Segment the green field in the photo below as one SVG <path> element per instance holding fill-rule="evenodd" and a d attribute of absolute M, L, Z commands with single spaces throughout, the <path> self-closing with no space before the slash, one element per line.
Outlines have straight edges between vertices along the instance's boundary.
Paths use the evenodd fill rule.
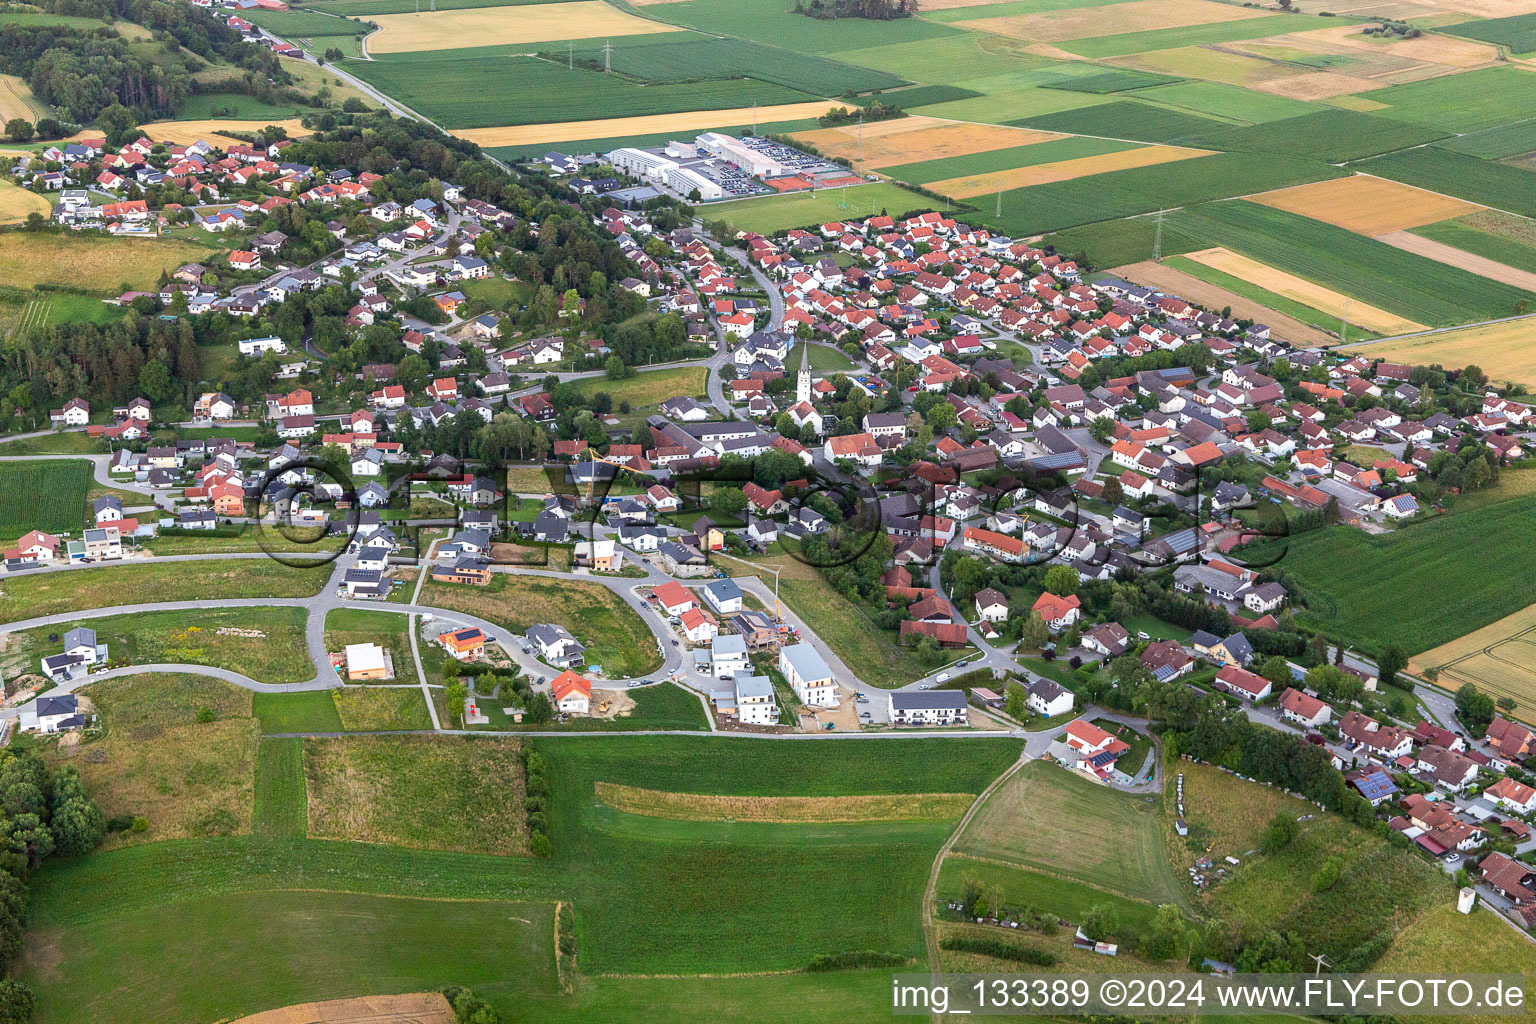
<path fill-rule="evenodd" d="M 1469 133 L 1536 117 L 1536 73 L 1506 66 L 1471 71 L 1371 91 L 1370 99 L 1390 106 L 1377 114 L 1459 133 Z"/>
<path fill-rule="evenodd" d="M 1111 153 L 1136 148 L 1132 143 L 1103 139 L 1074 137 L 956 157 L 942 158 L 880 168 L 880 173 L 900 181 L 923 185 L 935 181 L 975 174 L 991 173 L 1014 168 Z"/>
<path fill-rule="evenodd" d="M 269 11 L 257 9 L 242 16 L 249 21 L 288 40 L 313 37 L 357 35 L 368 31 L 367 25 L 311 10 Z M 352 11 L 350 3 L 345 10 L 336 12 L 352 16 L 363 12 Z M 448 9 L 449 4 L 444 4 L 442 9 Z"/>
<path fill-rule="evenodd" d="M 16 538 L 33 529 L 55 534 L 65 532 L 78 533 L 83 526 L 85 514 L 85 495 L 92 482 L 93 466 L 86 460 L 42 460 L 0 463 L 0 537 Z"/>
<path fill-rule="evenodd" d="M 302 4 L 302 10 L 324 12 L 349 17 L 404 13 L 413 13 L 417 10 L 414 0 L 322 0 L 322 2 Z M 563 2 L 563 0 L 434 0 L 437 10 L 446 10 L 488 7 L 506 7 L 554 2 Z"/>
<path fill-rule="evenodd" d="M 1205 205 L 1172 213 L 1168 221 L 1187 235 L 1208 239 L 1207 244 L 1221 244 L 1261 262 L 1315 281 L 1387 310 L 1431 326 L 1442 326 L 1516 314 L 1530 298 L 1525 292 L 1395 248 L 1337 227 L 1249 202 L 1231 202 Z"/>
<path fill-rule="evenodd" d="M 645 10 L 646 16 L 712 34 L 729 36 L 781 46 L 797 52 L 815 54 L 834 54 L 838 51 L 878 45 L 933 40 L 956 34 L 957 30 L 916 18 L 875 21 L 860 18 L 816 19 L 793 13 L 782 0 L 686 0 L 682 2 L 659 4 Z"/>
<path fill-rule="evenodd" d="M 450 128 L 470 128 L 605 118 L 803 102 L 817 97 L 799 91 L 749 78 L 678 84 L 642 85 L 627 79 L 578 68 L 571 70 L 528 57 L 443 55 L 462 51 L 432 51 L 433 60 L 377 60 L 349 64 L 348 69 L 358 77 Z"/>
<path fill-rule="evenodd" d="M 1525 525 L 1536 510 L 1536 498 L 1520 497 L 1479 506 L 1474 510 L 1423 521 L 1375 538 L 1349 528 L 1331 528 L 1305 533 L 1282 542 L 1285 550 L 1282 563 L 1289 580 L 1300 586 L 1306 608 L 1300 618 L 1334 636 L 1373 652 L 1394 644 L 1410 655 L 1433 648 L 1536 602 L 1536 582 L 1519 567 L 1536 554 L 1536 540 Z M 1434 593 L 1434 601 L 1404 601 L 1404 594 Z"/>
<path fill-rule="evenodd" d="M 105 452 L 104 442 L 89 437 L 85 431 L 72 431 L 58 431 L 6 441 L 0 439 L 0 454 L 8 456 L 50 454 L 77 454 Z"/>
<path fill-rule="evenodd" d="M 1288 25 L 1275 18 L 1257 18 L 1090 37 L 1058 43 L 1062 49 L 1092 59 L 1120 56 L 1188 46 L 1205 45 L 1259 38 L 1295 30 L 1300 26 L 1294 24 Z"/>
<path fill-rule="evenodd" d="M 303 741 L 297 738 L 283 739 L 262 739 L 258 752 L 253 818 L 253 832 L 258 835 L 289 838 L 303 838 L 307 833 L 307 814 L 306 791 L 303 763 Z"/>
<path fill-rule="evenodd" d="M 904 214 L 935 209 L 938 201 L 887 183 L 874 184 L 779 196 L 769 196 L 702 206 L 695 208 L 705 220 L 725 220 L 739 230 L 778 233 L 793 227 L 817 225 L 831 221 L 865 217 L 884 212 L 897 219 Z"/>
<path fill-rule="evenodd" d="M 610 589 L 597 583 L 496 574 L 490 584 L 480 588 L 428 582 L 421 592 L 420 603 L 463 611 L 489 620 L 515 632 L 523 632 L 532 625 L 545 622 L 561 624 L 586 646 L 587 665 L 601 665 L 607 678 L 618 679 L 641 676 L 660 667 L 655 638 L 636 612 Z"/>
<path fill-rule="evenodd" d="M 1165 259 L 1166 264 L 1201 280 L 1224 288 L 1323 330 L 1338 333 L 1341 325 L 1339 319 L 1224 272 L 1181 256 L 1172 256 Z M 1350 340 L 1364 340 L 1373 335 L 1357 327 L 1350 327 Z"/>
<path fill-rule="evenodd" d="M 1437 144 L 1442 148 L 1474 156 L 1491 159 L 1528 154 L 1536 150 L 1536 119 L 1528 119 L 1493 127 L 1459 137 L 1447 139 Z"/>
<path fill-rule="evenodd" d="M 865 106 L 878 101 L 888 106 L 896 106 L 908 110 L 937 104 L 978 97 L 981 93 L 954 85 L 919 85 L 888 92 L 882 92 L 857 98 L 852 101 L 858 105 Z"/>
<path fill-rule="evenodd" d="M 1511 52 L 1517 54 L 1528 53 L 1536 49 L 1536 14 L 1524 14 L 1508 17 L 1484 19 L 1451 25 L 1438 30 L 1443 33 L 1465 37 L 1508 47 Z"/>
<path fill-rule="evenodd" d="M 293 607 L 209 608 L 195 610 L 146 612 L 41 627 L 22 633 L 7 655 L 18 649 L 27 651 L 28 661 L 62 652 L 64 632 L 78 623 L 95 629 L 99 643 L 108 644 L 110 659 L 132 664 L 199 664 L 238 672 L 263 683 L 293 683 L 313 678 L 314 669 L 304 644 L 305 609 Z M 263 634 L 259 638 L 236 635 L 229 630 L 254 630 Z M 46 638 L 52 633 L 62 639 L 51 643 Z"/>
<path fill-rule="evenodd" d="M 1474 226 L 1461 219 L 1454 219 L 1412 229 L 1413 233 L 1519 269 L 1536 272 L 1536 247 Z"/>
<path fill-rule="evenodd" d="M 51 572 L 6 581 L 0 600 L 0 621 L 11 622 L 33 617 L 126 604 L 200 600 L 212 598 L 293 598 L 314 596 L 329 579 L 331 567 L 312 569 L 290 567 L 267 558 L 197 561 L 195 572 L 178 562 L 145 562 Z"/>
<path fill-rule="evenodd" d="M 597 815 L 594 782 L 608 779 L 657 790 L 766 796 L 978 792 L 1020 753 L 1017 740 L 895 740 L 876 743 L 755 743 L 706 738 L 610 737 L 532 742 L 547 759 L 554 857 L 546 860 L 259 835 L 158 843 L 51 864 L 34 878 L 29 949 L 58 951 L 24 972 L 43 992 L 50 1020 L 112 1021 L 140 956 L 167 964 L 197 960 L 201 969 L 171 969 L 156 977 L 152 1019 L 191 1024 L 308 998 L 471 984 L 508 1010 L 532 998 L 581 1020 L 595 1020 L 641 996 L 606 993 L 551 1000 L 544 978 L 506 948 L 523 934 L 517 919 L 539 921 L 529 905 L 573 899 L 582 973 L 695 974 L 794 969 L 819 953 L 871 949 L 920 957 L 923 945 L 917 906 L 930 864 L 951 823 L 764 825 L 672 821 L 635 815 Z M 803 977 L 729 983 L 742 996 L 787 987 L 820 1006 L 855 982 Z M 703 993 L 709 1006 L 738 997 L 707 996 L 718 980 L 630 981 L 655 1000 L 658 992 Z M 294 958 L 288 934 L 310 951 L 347 943 L 347 955 L 308 958 L 279 971 L 277 957 Z M 479 973 L 480 954 L 459 953 L 458 941 L 475 941 L 495 963 L 498 982 Z M 454 951 L 458 964 L 447 976 L 425 975 L 439 948 Z M 422 948 L 413 954 L 387 954 L 373 945 L 386 940 Z M 221 951 L 260 945 L 260 964 Z M 308 916 L 296 919 L 285 891 L 302 895 Z M 177 939 L 144 939 L 148 921 Z M 438 921 L 460 936 L 452 943 L 437 937 Z M 430 913 L 410 900 L 448 901 Z M 402 907 L 401 917 L 380 922 L 388 907 Z M 277 756 L 266 756 L 263 773 L 283 764 Z M 796 1020 L 773 1012 L 752 1019 Z M 468 739 L 460 749 L 490 749 Z"/>
<path fill-rule="evenodd" d="M 652 83 L 677 83 L 740 77 L 748 77 L 825 97 L 895 88 L 908 83 L 897 75 L 810 55 L 759 42 L 729 38 L 695 37 L 669 42 L 613 50 L 611 62 L 613 72 Z M 602 66 L 605 56 L 601 45 L 574 50 L 575 59 Z M 571 50 L 550 51 L 543 56 L 557 62 L 569 59 Z"/>
<path fill-rule="evenodd" d="M 1139 90 L 1136 98 L 1152 103 L 1196 114 L 1239 121 L 1260 123 L 1290 118 L 1318 111 L 1319 107 L 1313 104 L 1217 82 L 1190 81 Z"/>
<path fill-rule="evenodd" d="M 252 713 L 259 721 L 264 734 L 328 732 L 343 732 L 344 728 L 329 690 L 287 693 L 257 693 L 253 695 Z"/>
<path fill-rule="evenodd" d="M 1524 216 L 1536 216 L 1536 196 L 1531 188 L 1532 176 L 1530 171 L 1453 152 L 1434 146 L 1426 146 L 1369 160 L 1358 165 L 1358 169 Z"/>
<path fill-rule="evenodd" d="M 677 136 L 675 131 L 594 139 L 586 139 L 554 143 L 541 143 L 519 146 L 487 148 L 485 152 L 510 163 L 539 158 L 552 149 L 568 152 L 607 152 L 625 146 L 647 147 L 664 145 Z M 787 134 L 820 127 L 815 119 L 808 119 L 729 126 L 722 126 L 716 130 L 738 136 L 754 129 L 763 133 Z"/>
<path fill-rule="evenodd" d="M 1099 73 L 1086 75 L 1072 74 L 1062 75 L 1059 79 L 1042 83 L 1042 87 L 1085 93 L 1108 94 L 1173 84 L 1181 80 L 1170 76 L 1123 69 L 1110 69 Z"/>
<path fill-rule="evenodd" d="M 1184 895 L 1165 855 L 1161 816 L 1155 806 L 1082 778 L 1054 764 L 1032 761 L 993 794 L 973 818 L 954 845 L 955 853 L 1006 863 L 1100 889 L 1154 906 L 1172 902 L 1186 906 Z"/>
<path fill-rule="evenodd" d="M 996 218 L 984 202 L 978 219 L 996 222 L 1009 235 L 1030 235 L 1097 221 L 1110 220 L 1341 176 L 1348 172 L 1318 161 L 1269 154 L 1221 153 L 1196 159 L 1122 170 L 1006 191 L 1001 196 L 1002 216 Z"/>
<path fill-rule="evenodd" d="M 348 732 L 430 730 L 432 726 L 424 695 L 418 686 L 373 687 L 349 686 L 329 692 L 343 727 Z M 406 657 L 401 668 L 407 679 L 414 677 L 414 668 Z"/>
<path fill-rule="evenodd" d="M 961 898 L 967 879 L 979 882 L 984 890 L 995 886 L 1003 890 L 1008 907 L 1025 907 L 1052 912 L 1071 922 L 1081 922 L 1089 911 L 1098 906 L 1113 906 L 1123 923 L 1144 933 L 1151 928 L 1157 909 L 1152 904 L 1111 893 L 1087 884 L 999 862 L 977 860 L 957 853 L 945 857 L 935 895 L 941 900 Z"/>
<path fill-rule="evenodd" d="M 1224 128 L 1187 138 L 1186 144 L 1197 147 L 1303 156 L 1334 163 L 1353 160 L 1425 144 L 1445 137 L 1445 132 L 1387 118 L 1343 110 L 1327 110 L 1252 126 Z"/>
<path fill-rule="evenodd" d="M 1042 130 L 1147 142 L 1178 143 L 1226 126 L 1226 122 L 1161 107 L 1131 99 L 1118 99 L 1083 110 L 1067 111 L 1008 121 L 1012 125 Z"/>
<path fill-rule="evenodd" d="M 841 351 L 826 345 L 812 345 L 810 349 L 809 363 L 813 370 L 830 373 L 841 371 L 850 371 L 856 369 L 855 364 Z"/>
<path fill-rule="evenodd" d="M 633 408 L 656 405 L 671 398 L 681 396 L 702 397 L 707 395 L 707 367 L 688 366 L 655 370 L 642 370 L 626 380 L 612 381 L 604 377 L 585 378 L 574 382 L 585 398 L 600 392 L 607 393 L 616 405 L 621 401 L 628 401 Z"/>
<path fill-rule="evenodd" d="M 1210 246 L 1210 242 L 1203 237 L 1182 231 L 1171 221 L 1159 226 L 1155 218 L 1142 217 L 1126 220 L 1105 221 L 1068 228 L 1045 236 L 1045 240 L 1056 247 L 1059 252 L 1079 257 L 1094 266 L 1115 267 L 1152 258 L 1155 245 L 1160 244 L 1162 255 L 1186 252 Z"/>
<path fill-rule="evenodd" d="M 308 109 L 301 104 L 277 105 L 264 102 L 251 96 L 234 93 L 206 93 L 189 96 L 177 113 L 179 119 L 198 120 L 221 118 L 255 121 L 266 123 L 300 116 Z"/>

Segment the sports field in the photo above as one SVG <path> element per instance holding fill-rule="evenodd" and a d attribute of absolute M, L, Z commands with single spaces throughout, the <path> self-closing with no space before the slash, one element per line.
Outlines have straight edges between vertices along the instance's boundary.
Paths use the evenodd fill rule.
<path fill-rule="evenodd" d="M 507 147 L 598 139 L 615 140 L 615 147 L 627 136 L 661 134 L 671 135 L 712 130 L 721 126 L 752 123 L 754 116 L 765 122 L 819 117 L 837 104 L 828 101 L 815 101 L 732 109 L 693 111 L 676 113 L 457 130 L 452 134 L 483 147 Z"/>
<path fill-rule="evenodd" d="M 962 198 L 967 198 L 1036 185 L 1069 180 L 1115 171 L 1152 166 L 1212 155 L 1209 151 L 1163 146 L 1148 146 L 1118 152 L 940 180 L 928 183 L 926 187 L 941 194 Z"/>
<path fill-rule="evenodd" d="M 1274 293 L 1385 335 L 1408 333 L 1426 329 L 1422 325 L 1356 300 L 1331 289 L 1269 266 L 1222 247 L 1216 247 L 1183 254 L 1187 258 L 1249 282 Z"/>
<path fill-rule="evenodd" d="M 1000 126 L 953 122 L 914 115 L 908 117 L 869 125 L 820 129 L 795 134 L 795 138 L 812 144 L 824 155 L 852 160 L 857 168 L 879 168 L 1029 145 L 1064 138 L 1061 134 Z"/>
<path fill-rule="evenodd" d="M 1478 205 L 1369 175 L 1355 175 L 1251 196 L 1253 202 L 1330 223 L 1364 235 L 1375 236 L 1479 212 L 1483 208 Z"/>
<path fill-rule="evenodd" d="M 1371 358 L 1380 358 L 1420 365 L 1436 364 L 1449 368 L 1478 365 L 1495 381 L 1510 380 L 1536 388 L 1536 319 L 1523 319 L 1440 332 L 1421 337 L 1365 346 L 1358 350 Z"/>
<path fill-rule="evenodd" d="M 366 39 L 369 54 L 459 49 L 467 45 L 486 46 L 676 32 L 675 27 L 630 15 L 600 0 L 574 0 L 568 2 L 498 7 L 470 8 L 422 13 L 375 15 L 370 17 L 381 29 Z"/>

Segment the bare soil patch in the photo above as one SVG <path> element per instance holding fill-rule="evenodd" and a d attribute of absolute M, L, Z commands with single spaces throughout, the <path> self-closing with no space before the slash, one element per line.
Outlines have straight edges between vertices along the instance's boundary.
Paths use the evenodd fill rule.
<path fill-rule="evenodd" d="M 1378 240 L 1393 246 L 1481 276 L 1536 293 L 1536 273 L 1525 271 L 1407 231 L 1395 231 L 1376 236 Z"/>

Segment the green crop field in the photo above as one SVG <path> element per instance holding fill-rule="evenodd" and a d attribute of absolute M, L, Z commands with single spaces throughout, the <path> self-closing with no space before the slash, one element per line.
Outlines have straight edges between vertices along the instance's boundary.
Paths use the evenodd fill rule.
<path fill-rule="evenodd" d="M 0 537 L 15 538 L 33 529 L 56 534 L 62 532 L 76 533 L 83 527 L 85 512 L 85 496 L 92 480 L 92 467 L 89 461 L 76 459 L 0 463 Z"/>
<path fill-rule="evenodd" d="M 1337 333 L 1340 329 L 1339 319 L 1308 306 L 1196 261 L 1175 255 L 1165 258 L 1167 265 L 1208 283 L 1213 284 L 1260 303 L 1269 308 L 1326 331 Z M 1349 330 L 1349 341 L 1366 340 L 1374 335 L 1352 325 Z"/>
<path fill-rule="evenodd" d="M 417 11 L 416 0 L 322 0 L 322 2 L 301 4 L 301 9 L 309 11 L 320 11 L 350 17 L 404 13 L 413 13 Z M 486 7 L 506 7 L 563 2 L 565 0 L 433 0 L 436 11 Z"/>
<path fill-rule="evenodd" d="M 880 183 L 780 196 L 768 196 L 696 207 L 700 216 L 709 221 L 724 220 L 740 230 L 776 233 L 795 227 L 816 225 L 830 221 L 866 217 L 883 211 L 893 217 L 942 207 L 942 202 L 887 183 Z"/>
<path fill-rule="evenodd" d="M 451 128 L 470 128 L 607 118 L 802 102 L 816 98 L 804 92 L 752 79 L 742 79 L 644 86 L 627 79 L 580 68 L 572 70 L 529 57 L 485 57 L 443 56 L 445 51 L 433 51 L 434 60 L 384 60 L 349 63 L 349 70 L 374 86 Z"/>
<path fill-rule="evenodd" d="M 782 0 L 685 0 L 651 6 L 645 10 L 647 16 L 712 34 L 730 36 L 781 46 L 800 53 L 825 54 L 862 47 L 939 39 L 952 34 L 958 34 L 958 30 L 916 18 L 875 21 L 860 18 L 816 19 L 794 13 Z"/>
<path fill-rule="evenodd" d="M 1531 272 L 1536 272 L 1536 245 L 1528 244 L 1478 228 L 1459 219 L 1413 228 L 1413 233 L 1507 265 Z"/>
<path fill-rule="evenodd" d="M 1123 69 L 1110 69 L 1095 74 L 1083 75 L 1072 74 L 1060 76 L 1057 80 L 1042 83 L 1043 87 L 1077 92 L 1107 94 L 1177 83 L 1179 79 L 1164 75 Z"/>
<path fill-rule="evenodd" d="M 306 791 L 303 764 L 303 740 L 296 738 L 277 739 L 264 738 L 258 750 L 253 818 L 253 831 L 259 835 L 302 839 L 307 834 L 307 814 Z"/>
<path fill-rule="evenodd" d="M 1253 126 L 1224 128 L 1186 139 L 1185 144 L 1201 148 L 1261 152 L 1310 157 L 1332 163 L 1349 161 L 1425 144 L 1446 137 L 1443 131 L 1382 117 L 1342 110 L 1327 110 Z"/>
<path fill-rule="evenodd" d="M 1170 214 L 1168 220 L 1186 234 L 1208 239 L 1211 245 L 1221 244 L 1261 262 L 1311 280 L 1423 324 L 1441 326 L 1512 315 L 1522 310 L 1530 298 L 1525 292 L 1395 248 L 1332 225 L 1245 201 L 1208 204 Z"/>
<path fill-rule="evenodd" d="M 1191 81 L 1139 90 L 1136 95 L 1138 99 L 1196 114 L 1245 122 L 1267 122 L 1299 116 L 1322 109 L 1313 104 L 1217 82 Z"/>
<path fill-rule="evenodd" d="M 1105 139 L 1074 137 L 955 157 L 942 158 L 880 168 L 880 173 L 900 181 L 921 184 L 962 176 L 996 172 L 1014 168 L 1105 154 L 1136 148 L 1136 144 Z"/>
<path fill-rule="evenodd" d="M 1160 233 L 1155 218 L 1142 217 L 1128 220 L 1106 221 L 1069 228 L 1047 235 L 1044 240 L 1055 246 L 1057 251 L 1079 257 L 1091 265 L 1102 267 L 1115 267 L 1152 258 L 1154 246 L 1160 244 L 1164 256 L 1207 247 L 1211 244 L 1204 237 L 1183 232 L 1174 223 L 1163 223 Z"/>
<path fill-rule="evenodd" d="M 922 9 L 922 16 L 926 19 L 942 23 L 951 23 L 988 18 L 1039 13 L 1060 10 L 1106 6 L 1124 2 L 1126 0 L 1000 0 L 996 2 L 934 10 Z"/>
<path fill-rule="evenodd" d="M 343 732 L 344 728 L 329 690 L 286 693 L 257 693 L 253 695 L 252 715 L 259 720 L 263 733 L 271 734 L 323 732 Z"/>
<path fill-rule="evenodd" d="M 1294 30 L 1299 26 L 1272 17 L 1239 20 L 1091 37 L 1057 43 L 1062 49 L 1092 59 L 1121 56 L 1173 48 L 1214 44 L 1259 38 Z"/>
<path fill-rule="evenodd" d="M 979 97 L 983 94 L 973 90 L 952 85 L 919 85 L 893 91 L 855 98 L 853 102 L 863 107 L 877 101 L 889 106 L 895 106 L 910 110 L 914 108 Z"/>
<path fill-rule="evenodd" d="M 1509 17 L 1478 20 L 1447 26 L 1438 31 L 1508 47 L 1512 53 L 1519 54 L 1536 51 L 1536 14 L 1523 14 Z"/>
<path fill-rule="evenodd" d="M 1390 117 L 1456 132 L 1469 133 L 1536 117 L 1536 73 L 1507 66 L 1472 71 L 1371 91 L 1371 101 L 1389 104 L 1388 109 L 1376 112 L 1381 116 Z"/>
<path fill-rule="evenodd" d="M 899 87 L 907 82 L 897 75 L 796 52 L 768 44 L 739 39 L 695 37 L 637 47 L 615 48 L 610 65 L 614 72 L 649 82 L 670 83 L 748 77 L 825 97 Z M 574 51 L 575 58 L 601 67 L 605 58 L 602 46 L 588 46 Z M 545 52 L 544 57 L 557 63 L 568 59 L 570 50 Z"/>
<path fill-rule="evenodd" d="M 1343 176 L 1348 172 L 1318 161 L 1269 154 L 1223 153 L 1199 158 L 1106 173 L 1007 191 L 1002 196 L 1002 218 L 990 218 L 983 199 L 980 220 L 998 219 L 1005 233 L 1020 235 L 1039 233 L 1096 221 L 1108 220 Z"/>
<path fill-rule="evenodd" d="M 1119 99 L 1083 110 L 1065 111 L 1036 117 L 1007 121 L 1013 125 L 1042 130 L 1147 142 L 1178 143 L 1222 127 L 1227 123 L 1214 119 L 1154 106 L 1150 104 L 1128 99 Z"/>
<path fill-rule="evenodd" d="M 246 20 L 286 39 L 293 40 L 297 38 L 356 35 L 369 31 L 365 25 L 347 19 L 307 10 L 269 11 L 256 9 L 243 16 Z M 346 10 L 336 13 L 351 16 L 358 12 Z"/>
<path fill-rule="evenodd" d="M 1536 553 L 1536 539 L 1526 527 L 1536 509 L 1536 498 L 1520 497 L 1481 506 L 1472 511 L 1426 520 L 1378 537 L 1347 528 L 1327 528 L 1265 545 L 1284 548 L 1282 567 L 1300 589 L 1305 606 L 1301 619 L 1354 645 L 1373 651 L 1392 644 L 1411 654 L 1433 648 L 1536 602 L 1536 581 L 1520 568 Z M 1434 593 L 1434 601 L 1405 602 L 1404 594 Z"/>
<path fill-rule="evenodd" d="M 1528 119 L 1486 129 L 1459 137 L 1442 140 L 1437 144 L 1441 148 L 1478 157 L 1492 159 L 1529 154 L 1536 150 L 1536 119 Z"/>
<path fill-rule="evenodd" d="M 1358 165 L 1358 169 L 1524 216 L 1536 216 L 1536 192 L 1532 188 L 1532 173 L 1528 171 L 1431 146 L 1426 146 L 1369 160 Z"/>

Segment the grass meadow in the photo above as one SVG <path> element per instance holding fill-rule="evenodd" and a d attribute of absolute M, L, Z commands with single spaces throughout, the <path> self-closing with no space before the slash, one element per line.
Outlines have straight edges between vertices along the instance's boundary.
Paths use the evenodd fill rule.
<path fill-rule="evenodd" d="M 938 209 L 944 203 L 888 183 L 878 183 L 778 196 L 766 196 L 698 206 L 695 211 L 706 220 L 724 220 L 739 230 L 776 233 L 795 227 L 816 225 L 830 221 L 865 217 L 884 212 L 897 219 L 904 214 Z"/>
<path fill-rule="evenodd" d="M 202 600 L 212 598 L 293 598 L 314 596 L 329 579 L 332 567 L 294 568 L 266 558 L 199 561 L 195 574 L 182 563 L 145 563 L 50 572 L 6 581 L 0 600 L 0 619 L 6 621 L 125 604 Z"/>

